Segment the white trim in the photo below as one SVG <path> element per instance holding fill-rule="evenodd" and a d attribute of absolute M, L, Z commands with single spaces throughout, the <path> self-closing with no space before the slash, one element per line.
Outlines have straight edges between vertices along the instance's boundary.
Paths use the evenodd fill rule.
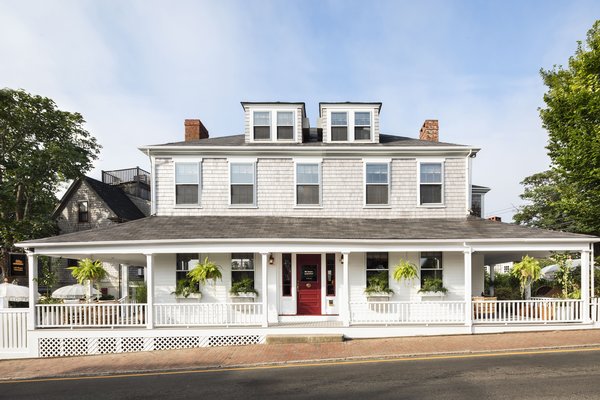
<path fill-rule="evenodd" d="M 327 136 L 323 141 L 327 143 L 351 143 L 355 142 L 360 143 L 375 143 L 374 114 L 374 109 L 377 107 L 371 106 L 366 106 L 360 107 L 357 105 L 345 105 L 340 108 L 335 108 L 327 107 L 326 111 L 327 119 Z M 355 131 L 354 133 L 356 112 L 369 112 L 370 116 L 370 133 L 371 131 L 370 139 L 355 140 Z M 332 140 L 332 113 L 346 113 L 347 119 L 347 136 L 346 140 Z M 362 127 L 363 125 L 358 125 Z"/>
<path fill-rule="evenodd" d="M 363 207 L 368 208 L 391 208 L 391 185 L 392 179 L 391 175 L 392 171 L 390 159 L 373 159 L 363 158 Z M 383 164 L 387 165 L 387 200 L 388 200 L 386 204 L 367 204 L 367 185 L 370 185 L 367 181 L 367 164 Z M 383 185 L 381 184 L 373 184 L 376 185 Z"/>
<path fill-rule="evenodd" d="M 273 141 L 273 118 L 272 114 L 273 114 L 271 109 L 254 108 L 249 110 L 250 114 L 250 127 L 249 125 L 250 133 L 250 142 L 269 142 Z M 254 115 L 256 112 L 265 113 L 269 113 L 269 125 L 255 125 L 261 127 L 269 126 L 270 131 L 269 132 L 269 139 L 256 139 L 254 136 Z"/>
<path fill-rule="evenodd" d="M 251 106 L 248 107 L 249 117 L 249 138 L 251 143 L 295 143 L 300 135 L 298 131 L 298 108 L 302 108 L 301 104 L 294 108 L 289 105 L 280 108 L 275 105 L 268 106 L 270 105 L 262 106 L 263 105 L 257 107 Z M 277 112 L 293 112 L 293 139 L 283 139 L 279 140 L 277 137 Z M 269 112 L 270 118 L 270 135 L 269 139 L 254 139 L 254 112 Z M 257 125 L 260 126 L 267 126 L 265 125 Z"/>
<path fill-rule="evenodd" d="M 323 208 L 323 184 L 322 180 L 323 172 L 323 158 L 294 158 L 293 163 L 294 173 L 293 171 L 294 179 L 293 183 L 294 185 L 294 208 Z M 305 165 L 308 164 L 317 164 L 318 168 L 318 172 L 319 200 L 319 204 L 298 204 L 297 200 L 297 189 L 298 185 L 297 178 L 297 169 L 298 165 Z"/>
<path fill-rule="evenodd" d="M 202 174 L 203 170 L 202 165 L 202 157 L 177 157 L 173 159 L 173 188 L 172 186 L 173 194 L 173 208 L 201 208 L 202 198 Z M 186 203 L 178 204 L 177 201 L 176 189 L 178 184 L 177 181 L 177 164 L 197 164 L 198 170 L 198 177 L 197 181 L 198 189 L 198 203 Z"/>
<path fill-rule="evenodd" d="M 257 197 L 257 165 L 258 163 L 256 158 L 239 158 L 233 157 L 227 159 L 228 167 L 228 206 L 231 208 L 258 208 Z M 232 185 L 231 178 L 231 169 L 233 164 L 253 164 L 253 204 L 232 204 L 231 199 L 231 189 Z"/>
<path fill-rule="evenodd" d="M 418 158 L 417 160 L 417 207 L 422 208 L 441 208 L 446 207 L 444 191 L 445 191 L 445 159 L 442 160 L 433 158 L 429 159 L 423 158 Z M 441 203 L 425 203 L 421 204 L 421 164 L 441 164 Z M 425 185 L 438 185 L 438 183 L 422 183 Z"/>

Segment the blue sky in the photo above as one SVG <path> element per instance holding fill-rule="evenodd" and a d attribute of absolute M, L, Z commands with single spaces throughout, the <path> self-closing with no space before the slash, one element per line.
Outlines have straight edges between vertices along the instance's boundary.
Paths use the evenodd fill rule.
<path fill-rule="evenodd" d="M 510 219 L 513 206 L 522 205 L 520 180 L 529 175 L 547 168 L 546 133 L 541 127 L 537 109 L 541 106 L 544 90 L 538 70 L 565 63 L 596 18 L 600 18 L 600 2 L 586 1 L 253 1 L 53 1 L 3 0 L 0 4 L 0 86 L 23 89 L 55 99 L 61 108 L 81 112 L 88 122 L 87 126 L 104 147 L 91 175 L 99 178 L 100 170 L 135 166 L 148 167 L 148 159 L 136 149 L 141 145 L 182 140 L 184 118 L 201 118 L 213 137 L 241 133 L 243 117 L 239 101 L 305 101 L 310 122 L 315 125 L 319 101 L 383 101 L 381 132 L 416 137 L 424 119 L 440 119 L 440 140 L 483 147 L 474 164 L 474 183 L 493 187 L 486 200 L 486 212 Z"/>

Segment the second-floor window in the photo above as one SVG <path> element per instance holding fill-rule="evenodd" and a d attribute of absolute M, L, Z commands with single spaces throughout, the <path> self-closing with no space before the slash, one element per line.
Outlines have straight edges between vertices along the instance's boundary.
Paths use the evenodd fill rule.
<path fill-rule="evenodd" d="M 175 165 L 175 180 L 176 202 L 177 205 L 195 205 L 199 204 L 200 194 L 200 163 L 196 162 L 177 162 Z"/>
<path fill-rule="evenodd" d="M 365 190 L 365 201 L 366 205 L 389 205 L 389 163 L 367 163 L 365 169 L 366 174 L 365 181 L 366 185 Z"/>
<path fill-rule="evenodd" d="M 255 205 L 255 164 L 250 162 L 244 163 L 231 163 L 230 168 L 230 199 L 231 205 Z"/>
<path fill-rule="evenodd" d="M 277 111 L 277 140 L 292 140 L 294 137 L 294 113 L 290 111 Z"/>
<path fill-rule="evenodd" d="M 78 203 L 78 222 L 80 223 L 84 223 L 89 222 L 88 201 L 81 201 L 79 202 Z"/>
<path fill-rule="evenodd" d="M 348 141 L 348 112 L 331 112 L 331 141 Z"/>
<path fill-rule="evenodd" d="M 420 182 L 419 187 L 420 194 L 419 205 L 428 205 L 443 204 L 443 198 L 442 194 L 443 188 L 443 168 L 441 162 L 426 162 L 420 163 L 419 182 Z"/>
<path fill-rule="evenodd" d="M 471 204 L 472 215 L 482 218 L 482 201 L 483 195 L 479 194 L 472 194 Z"/>
<path fill-rule="evenodd" d="M 254 111 L 253 116 L 253 132 L 254 140 L 269 140 L 271 137 L 271 113 L 268 111 Z"/>
<path fill-rule="evenodd" d="M 354 112 L 354 140 L 371 140 L 371 112 Z"/>
<path fill-rule="evenodd" d="M 320 186 L 321 180 L 320 167 L 320 163 L 298 163 L 296 166 L 296 201 L 297 205 L 320 205 Z"/>

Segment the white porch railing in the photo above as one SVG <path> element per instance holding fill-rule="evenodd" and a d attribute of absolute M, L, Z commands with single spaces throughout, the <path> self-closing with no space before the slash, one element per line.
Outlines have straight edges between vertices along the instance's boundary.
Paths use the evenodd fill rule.
<path fill-rule="evenodd" d="M 465 310 L 464 312 L 465 303 L 460 301 L 428 301 L 426 302 L 352 302 L 350 306 L 351 322 L 359 324 L 437 324 L 464 323 Z"/>
<path fill-rule="evenodd" d="M 590 299 L 590 317 L 593 323 L 594 322 L 600 322 L 600 305 L 599 298 L 595 297 Z"/>
<path fill-rule="evenodd" d="M 90 304 L 40 304 L 36 305 L 36 326 L 42 328 L 67 327 L 120 327 L 143 326 L 147 323 L 145 317 L 147 310 L 147 304 L 96 304 L 92 303 Z"/>
<path fill-rule="evenodd" d="M 527 300 L 499 300 L 473 301 L 473 322 L 480 324 L 490 323 L 493 324 L 525 323 L 574 322 L 583 322 L 582 308 L 583 304 L 583 300 L 547 299 L 538 299 Z"/>
<path fill-rule="evenodd" d="M 154 304 L 155 314 L 155 326 L 221 326 L 244 325 L 260 325 L 262 322 L 262 303 L 209 303 L 187 304 Z"/>
<path fill-rule="evenodd" d="M 17 352 L 27 350 L 27 321 L 28 309 L 4 309 L 0 311 L 0 352 Z"/>

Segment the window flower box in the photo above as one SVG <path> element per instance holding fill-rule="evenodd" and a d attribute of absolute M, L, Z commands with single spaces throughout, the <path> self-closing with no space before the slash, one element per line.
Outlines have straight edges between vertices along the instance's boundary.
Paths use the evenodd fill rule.
<path fill-rule="evenodd" d="M 251 292 L 241 292 L 234 294 L 230 294 L 230 297 L 233 303 L 243 303 L 254 302 L 257 296 L 257 293 Z"/>
<path fill-rule="evenodd" d="M 386 302 L 390 300 L 390 299 L 393 295 L 393 293 L 383 292 L 369 292 L 371 293 L 366 293 L 366 297 L 368 302 Z"/>
<path fill-rule="evenodd" d="M 198 292 L 199 293 L 190 293 L 187 297 L 182 295 L 176 295 L 176 300 L 178 303 L 195 302 L 199 302 L 202 297 L 202 293 Z"/>

